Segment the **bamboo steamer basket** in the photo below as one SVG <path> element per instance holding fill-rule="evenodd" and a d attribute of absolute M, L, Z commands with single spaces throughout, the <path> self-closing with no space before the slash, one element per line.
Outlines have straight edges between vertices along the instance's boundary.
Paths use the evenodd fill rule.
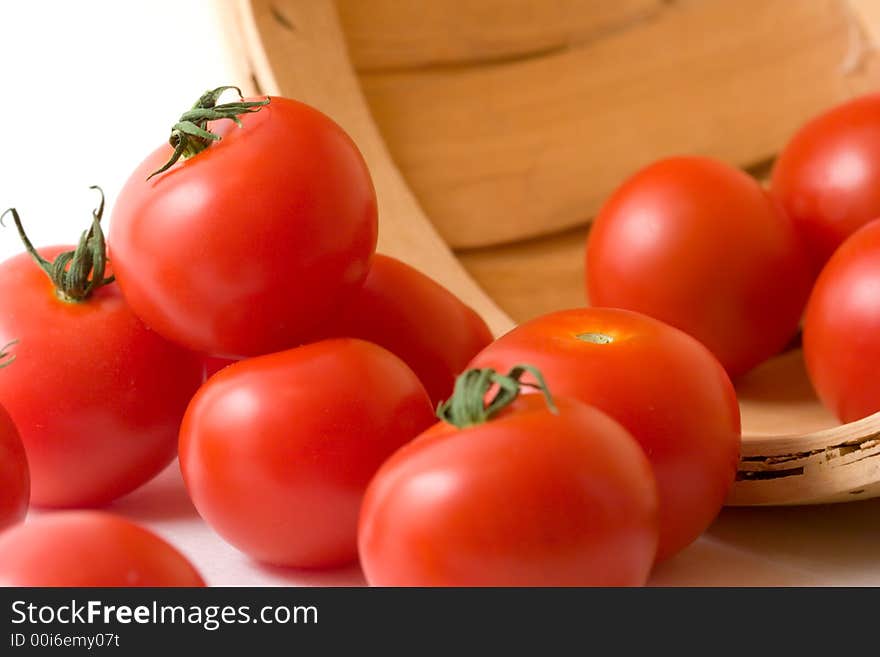
<path fill-rule="evenodd" d="M 583 305 L 583 248 L 591 218 L 604 198 L 631 172 L 659 157 L 683 152 L 710 155 L 765 176 L 777 152 L 800 124 L 827 107 L 875 88 L 880 80 L 880 58 L 873 51 L 880 33 L 880 0 L 556 0 L 220 0 L 224 26 L 250 92 L 291 96 L 318 107 L 339 122 L 359 144 L 371 169 L 380 202 L 379 250 L 408 262 L 446 285 L 482 314 L 497 335 L 543 312 Z M 880 496 L 880 414 L 841 426 L 818 402 L 807 379 L 800 350 L 793 347 L 737 382 L 744 432 L 739 472 L 729 505 L 781 505 L 838 502 Z"/>

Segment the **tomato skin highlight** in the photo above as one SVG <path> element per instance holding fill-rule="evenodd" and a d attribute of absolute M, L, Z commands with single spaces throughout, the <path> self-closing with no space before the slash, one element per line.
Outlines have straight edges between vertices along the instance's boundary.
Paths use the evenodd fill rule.
<path fill-rule="evenodd" d="M 199 573 L 180 552 L 155 534 L 121 517 L 109 513 L 93 511 L 68 511 L 47 514 L 0 534 L 0 586 L 10 587 L 202 587 L 205 583 Z"/>
<path fill-rule="evenodd" d="M 329 335 L 359 338 L 380 345 L 398 356 L 412 368 L 424 385 L 434 406 L 451 395 L 456 377 L 473 357 L 493 340 L 490 329 L 478 314 L 441 285 L 412 267 L 392 257 L 376 254 L 364 285 L 347 305 L 343 307 L 328 331 Z"/>
<path fill-rule="evenodd" d="M 365 162 L 351 139 L 337 124 L 313 108 L 293 100 L 275 97 L 257 113 L 241 115 L 241 129 L 227 120 L 209 125 L 223 139 L 148 181 L 147 177 L 168 159 L 172 148 L 162 145 L 135 170 L 116 201 L 110 227 L 109 246 L 119 284 L 137 315 L 164 337 L 199 352 L 232 357 L 265 354 L 298 345 L 319 328 L 364 281 L 377 238 L 377 207 L 375 193 Z"/>
<path fill-rule="evenodd" d="M 30 494 L 30 476 L 26 455 L 16 427 L 5 408 L 0 405 L 0 531 L 24 519 L 28 509 Z"/>
<path fill-rule="evenodd" d="M 133 314 L 115 283 L 99 288 L 91 298 L 77 304 L 61 301 L 50 280 L 26 253 L 0 263 L 0 344 L 16 340 L 14 365 L 0 372 L 0 399 L 17 426 L 30 465 L 31 503 L 42 507 L 76 507 L 101 505 L 137 488 L 157 474 L 174 458 L 180 422 L 187 404 L 201 381 L 201 360 L 195 355 L 168 342 L 149 329 Z M 39 249 L 48 260 L 70 247 Z"/>
<path fill-rule="evenodd" d="M 821 400 L 843 422 L 851 422 L 880 411 L 880 384 L 876 372 L 880 356 L 880 247 L 880 221 L 873 221 L 857 231 L 838 248 L 819 276 L 807 307 L 803 332 L 803 349 L 809 377 Z"/>
<path fill-rule="evenodd" d="M 440 422 L 393 455 L 380 469 L 368 488 L 360 516 L 359 544 L 361 563 L 369 584 L 376 586 L 639 586 L 645 583 L 654 559 L 657 540 L 657 496 L 651 469 L 639 446 L 620 425 L 596 409 L 565 398 L 554 398 L 560 414 L 554 416 L 540 395 L 525 395 L 491 421 L 462 430 Z"/>
<path fill-rule="evenodd" d="M 414 373 L 397 357 L 378 346 L 359 340 L 338 338 L 232 364 L 216 374 L 196 394 L 185 416 L 180 437 L 180 465 L 192 500 L 202 517 L 225 539 L 256 560 L 282 566 L 325 567 L 345 564 L 356 559 L 357 516 L 366 485 L 384 459 L 435 421 L 426 392 Z"/>
<path fill-rule="evenodd" d="M 868 222 L 880 217 L 880 94 L 872 94 L 845 102 L 816 117 L 801 127 L 781 152 L 774 165 L 771 178 L 771 193 L 778 199 L 799 230 L 810 253 L 814 268 L 818 272 L 834 251 L 849 235 Z"/>
<path fill-rule="evenodd" d="M 479 354 L 469 366 L 502 370 L 526 361 L 542 371 L 550 391 L 595 406 L 622 424 L 641 445 L 651 463 L 658 487 L 660 503 L 658 560 L 668 559 L 695 540 L 716 518 L 735 479 L 741 443 L 740 413 L 733 385 L 718 361 L 703 345 L 683 332 L 644 315 L 619 309 L 585 308 L 552 313 L 516 327 Z M 606 336 L 581 340 L 577 336 Z"/>
<path fill-rule="evenodd" d="M 808 258 L 792 223 L 754 180 L 734 167 L 704 157 L 676 157 L 658 161 L 633 175 L 605 202 L 591 230 L 586 249 L 587 290 L 591 305 L 623 308 L 647 314 L 679 328 L 700 340 L 715 354 L 733 378 L 782 350 L 797 330 L 813 278 Z"/>

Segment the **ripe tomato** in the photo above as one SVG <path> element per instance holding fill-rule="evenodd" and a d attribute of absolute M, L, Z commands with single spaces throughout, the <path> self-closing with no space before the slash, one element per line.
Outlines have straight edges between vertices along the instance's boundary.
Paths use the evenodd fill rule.
<path fill-rule="evenodd" d="M 28 465 L 23 445 L 20 440 L 18 432 L 12 420 L 4 408 L 0 405 L 0 531 L 13 524 L 23 520 L 27 512 L 30 493 L 30 481 Z"/>
<path fill-rule="evenodd" d="M 851 422 L 880 410 L 880 381 L 877 377 L 877 364 L 880 360 L 880 221 L 873 221 L 857 231 L 839 247 L 820 274 L 808 304 L 804 323 L 803 348 L 809 376 L 822 401 L 844 422 Z"/>
<path fill-rule="evenodd" d="M 376 254 L 364 285 L 351 302 L 344 307 L 329 328 L 330 335 L 360 338 L 384 347 L 405 361 L 421 380 L 435 406 L 450 396 L 456 376 L 464 369 L 470 359 L 492 341 L 492 335 L 486 324 L 476 312 L 439 284 L 415 269 L 391 257 Z"/>
<path fill-rule="evenodd" d="M 679 330 L 644 315 L 619 309 L 589 308 L 552 313 L 517 327 L 476 356 L 471 366 L 505 369 L 519 362 L 529 362 L 542 371 L 552 391 L 597 407 L 618 421 L 637 439 L 651 462 L 658 486 L 660 506 L 658 561 L 670 557 L 694 541 L 716 517 L 735 479 L 740 447 L 740 414 L 734 389 L 722 366 L 703 345 Z"/>
<path fill-rule="evenodd" d="M 120 286 L 136 314 L 162 336 L 200 352 L 228 356 L 249 356 L 281 350 L 298 344 L 329 318 L 343 299 L 363 283 L 377 239 L 376 197 L 366 164 L 349 136 L 327 116 L 304 104 L 284 98 L 271 98 L 267 106 L 245 110 L 239 102 L 211 107 L 217 95 L 205 94 L 202 110 L 241 115 L 241 129 L 229 122 L 194 122 L 212 128 L 221 141 L 191 137 L 190 149 L 205 148 L 147 181 L 147 177 L 171 156 L 168 144 L 155 151 L 132 174 L 115 204 L 110 235 L 110 249 Z"/>
<path fill-rule="evenodd" d="M 283 352 L 241 361 L 218 372 L 197 392 L 186 414 L 180 434 L 180 464 L 192 501 L 204 519 L 225 539 L 257 560 L 285 566 L 314 567 L 338 565 L 355 560 L 357 515 L 366 483 L 386 457 L 433 422 L 432 408 L 422 385 L 404 362 L 380 347 L 360 340 L 340 339 L 319 342 Z"/>
<path fill-rule="evenodd" d="M 642 312 L 680 328 L 708 346 L 732 376 L 740 375 L 781 350 L 796 332 L 812 279 L 808 261 L 791 222 L 781 213 L 755 181 L 742 172 L 712 159 L 697 157 L 676 157 L 654 163 L 627 180 L 603 206 L 591 231 L 587 247 L 587 288 L 592 305 L 624 308 Z"/>
<path fill-rule="evenodd" d="M 774 166 L 771 183 L 771 193 L 777 197 L 802 234 L 817 272 L 845 238 L 867 222 L 880 216 L 880 94 L 873 94 L 846 102 L 815 118 L 803 126 L 784 148 Z"/>
<path fill-rule="evenodd" d="M 125 519 L 108 513 L 92 511 L 67 511 L 44 515 L 0 534 L 0 586 L 27 587 L 201 587 L 205 584 L 198 572 L 180 552 L 153 533 Z"/>
<path fill-rule="evenodd" d="M 379 470 L 367 490 L 360 518 L 359 547 L 362 566 L 369 583 L 375 586 L 628 586 L 644 584 L 653 563 L 657 541 L 657 494 L 649 463 L 633 438 L 617 423 L 597 409 L 566 398 L 556 398 L 552 411 L 539 395 L 526 395 L 497 412 L 455 420 L 462 428 L 446 422 L 438 423 L 392 456 Z M 479 409 L 485 390 L 471 389 Z"/>
<path fill-rule="evenodd" d="M 370 271 L 364 284 L 354 296 L 320 332 L 320 338 L 347 337 L 363 339 L 388 349 L 410 366 L 425 387 L 434 406 L 450 396 L 456 377 L 476 354 L 493 340 L 491 331 L 479 315 L 441 285 L 419 271 L 392 257 L 376 254 L 372 260 Z M 205 357 L 206 378 L 237 360 L 220 357 Z"/>
<path fill-rule="evenodd" d="M 17 340 L 15 363 L 0 374 L 0 399 L 17 426 L 26 451 L 30 468 L 32 504 L 47 507 L 78 507 L 104 504 L 138 487 L 162 470 L 174 457 L 179 426 L 188 401 L 201 382 L 201 359 L 161 338 L 136 318 L 115 284 L 103 279 L 103 262 L 92 291 L 71 275 L 73 264 L 57 286 L 29 253 L 23 253 L 0 264 L 0 344 Z M 53 247 L 39 250 L 41 258 L 53 260 L 69 248 Z"/>

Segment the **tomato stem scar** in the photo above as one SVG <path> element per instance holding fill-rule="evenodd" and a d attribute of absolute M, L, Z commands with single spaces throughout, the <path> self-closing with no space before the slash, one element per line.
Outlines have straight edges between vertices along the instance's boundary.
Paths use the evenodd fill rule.
<path fill-rule="evenodd" d="M 101 197 L 98 206 L 92 213 L 92 223 L 89 229 L 83 232 L 75 249 L 60 253 L 52 263 L 40 255 L 25 233 L 19 214 L 15 208 L 9 208 L 0 215 L 0 225 L 5 214 L 11 214 L 25 249 L 39 266 L 49 277 L 54 285 L 59 298 L 68 302 L 80 302 L 86 300 L 95 290 L 114 281 L 114 276 L 104 277 L 108 260 L 105 239 L 100 223 L 102 218 L 105 204 L 104 194 L 100 187 L 94 185 L 89 187 L 98 191 Z"/>
<path fill-rule="evenodd" d="M 502 375 L 491 368 L 476 368 L 465 371 L 457 377 L 452 397 L 438 405 L 436 414 L 438 418 L 462 429 L 467 427 L 484 423 L 515 401 L 524 386 L 542 391 L 548 407 L 554 414 L 558 412 L 542 374 L 536 367 L 526 364 L 520 364 L 511 368 L 507 375 Z M 493 385 L 498 387 L 490 402 L 485 401 L 487 393 Z M 524 382 L 520 379 L 526 373 L 532 374 L 537 383 Z"/>
<path fill-rule="evenodd" d="M 161 167 L 148 176 L 147 180 L 171 167 L 181 158 L 186 159 L 195 155 L 206 149 L 210 144 L 221 139 L 219 135 L 209 131 L 207 125 L 209 121 L 225 119 L 233 121 L 238 127 L 242 126 L 239 115 L 256 112 L 269 103 L 269 98 L 259 101 L 244 101 L 241 89 L 227 84 L 205 92 L 188 111 L 182 114 L 179 120 L 172 128 L 169 143 L 175 149 L 169 160 Z M 231 89 L 239 94 L 239 102 L 233 102 L 217 105 L 217 101 L 224 92 Z"/>
<path fill-rule="evenodd" d="M 591 332 L 577 334 L 575 337 L 582 341 L 600 345 L 609 344 L 614 342 L 614 338 L 608 334 Z"/>

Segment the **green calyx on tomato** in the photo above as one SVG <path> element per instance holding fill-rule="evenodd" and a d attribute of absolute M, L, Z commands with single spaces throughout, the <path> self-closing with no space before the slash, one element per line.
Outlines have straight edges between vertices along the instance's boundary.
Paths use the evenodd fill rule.
<path fill-rule="evenodd" d="M 147 180 L 171 167 L 181 158 L 187 159 L 203 151 L 212 143 L 221 140 L 220 136 L 207 130 L 208 121 L 225 119 L 232 120 L 238 127 L 242 126 L 238 115 L 257 112 L 271 101 L 267 98 L 261 101 L 244 101 L 242 92 L 237 86 L 225 85 L 205 92 L 189 110 L 181 115 L 180 119 L 172 128 L 169 143 L 175 149 L 168 162 L 148 176 Z M 217 101 L 224 92 L 231 89 L 238 93 L 240 101 L 217 105 Z"/>
<path fill-rule="evenodd" d="M 10 354 L 8 350 L 14 345 L 17 344 L 18 340 L 12 340 L 5 345 L 0 348 L 0 370 L 10 365 L 16 358 L 15 354 Z"/>
<path fill-rule="evenodd" d="M 599 345 L 610 344 L 615 340 L 612 336 L 602 333 L 586 332 L 588 333 L 580 333 L 575 336 L 578 340 Z"/>
<path fill-rule="evenodd" d="M 100 187 L 94 185 L 89 187 L 98 191 L 100 195 L 99 205 L 92 213 L 92 223 L 89 229 L 83 232 L 75 250 L 62 252 L 51 262 L 41 256 L 26 235 L 16 208 L 7 209 L 0 217 L 0 225 L 5 214 L 11 214 L 25 249 L 51 280 L 60 299 L 67 302 L 74 303 L 85 301 L 97 289 L 114 281 L 114 276 L 104 277 L 108 261 L 105 238 L 100 223 L 104 209 L 105 201 L 103 192 Z"/>
<path fill-rule="evenodd" d="M 485 423 L 516 400 L 523 387 L 532 388 L 543 393 L 548 407 L 556 415 L 558 412 L 543 376 L 537 368 L 527 364 L 520 364 L 512 367 L 506 376 L 491 368 L 476 368 L 467 370 L 457 377 L 452 397 L 439 405 L 436 414 L 438 418 L 461 429 Z M 498 386 L 495 395 L 486 403 L 486 396 L 492 385 Z M 531 374 L 537 383 L 524 382 L 520 379 L 526 373 Z"/>

